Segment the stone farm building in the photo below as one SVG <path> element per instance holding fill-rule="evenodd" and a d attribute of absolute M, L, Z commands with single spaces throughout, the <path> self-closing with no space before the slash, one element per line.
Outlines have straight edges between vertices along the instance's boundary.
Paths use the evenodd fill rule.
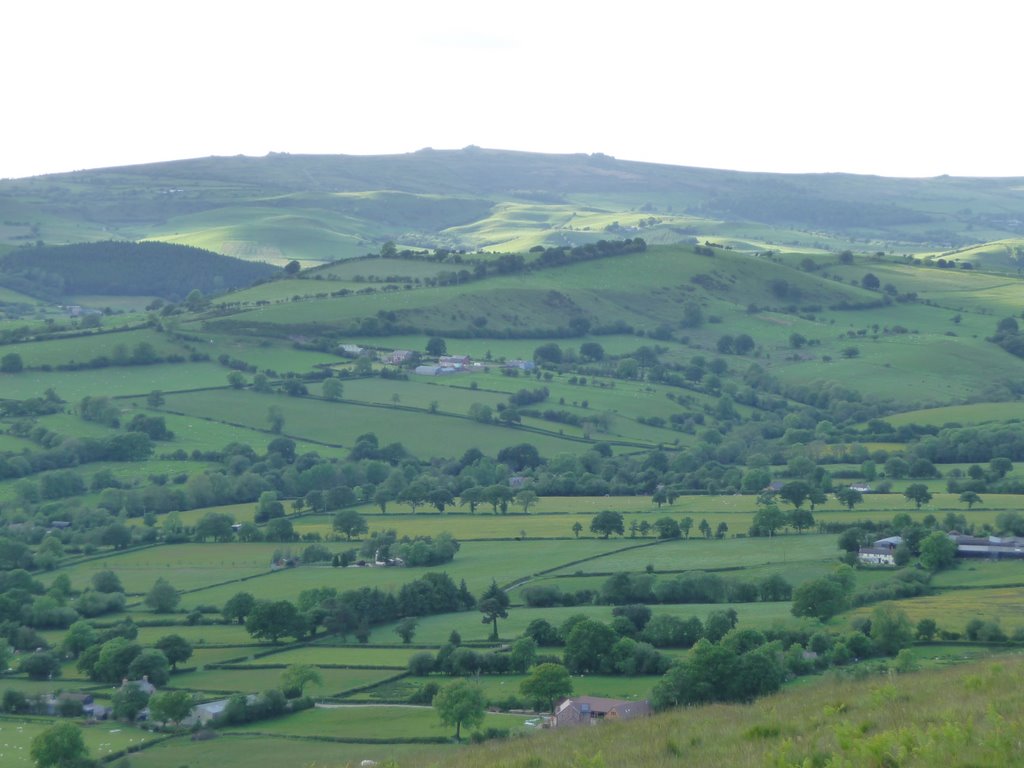
<path fill-rule="evenodd" d="M 648 700 L 630 701 L 588 696 L 580 696 L 566 699 L 557 705 L 551 721 L 551 727 L 566 727 L 582 725 L 595 725 L 603 720 L 614 721 L 623 721 L 650 715 L 652 710 Z"/>

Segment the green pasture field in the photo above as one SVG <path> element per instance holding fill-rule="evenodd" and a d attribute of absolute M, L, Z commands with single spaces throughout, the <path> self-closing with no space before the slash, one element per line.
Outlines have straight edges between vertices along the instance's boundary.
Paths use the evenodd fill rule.
<path fill-rule="evenodd" d="M 430 377 L 411 375 L 408 381 L 393 380 L 383 381 L 377 378 L 348 379 L 343 382 L 343 399 L 360 403 L 393 404 L 392 395 L 399 395 L 401 405 L 427 410 L 433 402 L 437 403 L 439 411 L 462 416 L 466 415 L 471 404 L 478 403 L 496 408 L 498 403 L 507 402 L 506 393 L 489 391 L 481 373 L 451 377 Z M 473 391 L 468 386 L 475 381 L 484 388 Z M 320 394 L 316 389 L 310 391 Z"/>
<path fill-rule="evenodd" d="M 703 571 L 716 573 L 727 582 L 757 582 L 769 576 L 783 576 L 794 588 L 805 581 L 824 576 L 832 572 L 840 563 L 838 556 L 840 551 L 836 549 L 836 557 L 830 560 L 826 559 L 812 561 L 777 563 L 760 566 L 751 566 L 725 570 L 719 568 L 685 569 L 685 572 Z M 582 590 L 592 590 L 598 593 L 612 572 L 599 570 L 596 575 L 570 575 L 562 574 L 540 577 L 522 585 L 509 593 L 514 602 L 521 602 L 523 589 L 533 586 L 553 586 L 565 593 L 572 593 Z M 858 589 L 893 578 L 893 570 L 879 568 L 858 570 L 856 574 L 856 585 Z M 655 585 L 662 581 L 678 578 L 683 568 L 669 572 L 660 572 L 656 570 L 652 573 Z M 630 572 L 634 573 L 646 573 L 645 566 Z"/>
<path fill-rule="evenodd" d="M 29 768 L 35 765 L 29 754 L 31 739 L 59 720 L 42 718 L 9 718 L 5 717 L 0 720 L 0 763 L 6 768 Z M 91 757 L 98 758 L 129 748 L 136 747 L 153 739 L 154 735 L 146 731 L 119 723 L 103 723 L 80 728 Z"/>
<path fill-rule="evenodd" d="M 397 667 L 405 669 L 409 658 L 416 650 L 408 646 L 389 648 L 374 648 L 355 646 L 336 647 L 332 646 L 307 645 L 303 647 L 283 650 L 279 653 L 264 656 L 246 663 L 257 664 L 308 664 L 316 666 L 325 665 L 351 665 L 363 667 Z M 398 640 L 397 634 L 394 639 Z"/>
<path fill-rule="evenodd" d="M 101 356 L 112 357 L 116 348 L 121 347 L 129 356 L 138 344 L 145 343 L 152 345 L 157 355 L 164 356 L 171 354 L 187 355 L 187 351 L 172 337 L 149 328 L 115 333 L 94 333 L 73 338 L 63 338 L 19 344 L 16 348 L 26 367 L 54 366 L 73 363 L 84 363 Z M 116 366 L 102 369 L 110 375 L 127 366 Z"/>
<path fill-rule="evenodd" d="M 96 369 L 68 372 L 51 372 L 25 371 L 16 375 L 4 377 L 4 392 L 6 397 L 21 399 L 39 396 L 49 388 L 53 388 L 64 399 L 74 404 L 86 396 L 108 396 L 145 395 L 155 390 L 167 391 L 225 385 L 228 370 L 214 362 L 201 363 L 164 364 Z"/>
<path fill-rule="evenodd" d="M 897 265 L 887 266 L 875 273 L 884 282 L 883 272 L 892 275 L 893 282 L 901 278 L 905 284 L 912 279 L 915 290 L 922 296 L 945 308 L 950 308 L 963 313 L 988 312 L 987 328 L 993 329 L 999 317 L 1013 314 L 1019 303 L 1021 280 L 1002 275 L 978 272 L 966 273 L 961 271 L 921 269 Z"/>
<path fill-rule="evenodd" d="M 835 536 L 806 533 L 777 536 L 770 539 L 754 538 L 711 540 L 697 539 L 668 541 L 657 546 L 610 554 L 579 565 L 572 565 L 556 570 L 553 574 L 571 574 L 577 571 L 606 573 L 642 571 L 649 563 L 657 570 L 706 570 L 718 568 L 758 566 L 779 563 L 834 562 L 838 553 Z"/>
<path fill-rule="evenodd" d="M 290 437 L 324 442 L 337 446 L 352 446 L 359 435 L 369 432 L 376 433 L 382 445 L 399 441 L 413 454 L 419 456 L 437 455 L 440 434 L 443 449 L 456 458 L 472 446 L 492 455 L 502 448 L 524 442 L 531 442 L 545 455 L 566 451 L 583 452 L 589 448 L 589 444 L 560 438 L 554 434 L 543 435 L 518 429 L 480 424 L 465 418 L 456 418 L 416 411 L 368 406 L 234 390 L 214 390 L 167 396 L 166 408 L 195 416 L 219 419 L 251 428 L 267 428 L 267 411 L 272 405 L 280 408 L 284 418 L 283 434 Z"/>
<path fill-rule="evenodd" d="M 933 426 L 942 426 L 952 423 L 964 425 L 979 424 L 990 422 L 1009 422 L 1024 419 L 1024 402 L 995 402 L 993 403 L 976 403 L 904 412 L 886 417 L 884 420 L 897 427 L 906 424 L 913 424 Z"/>
<path fill-rule="evenodd" d="M 939 643 L 915 644 L 907 649 L 917 661 L 922 669 L 935 669 L 998 656 L 1005 657 L 1009 654 L 1018 655 L 1022 652 L 1017 649 L 1012 650 L 995 648 L 985 645 L 946 645 Z"/>
<path fill-rule="evenodd" d="M 466 376 L 425 378 L 434 389 L 434 396 L 421 403 L 417 398 L 408 402 L 426 408 L 431 400 L 436 400 L 441 410 L 465 414 L 472 403 L 495 404 L 487 398 L 497 396 L 500 401 L 521 389 L 531 390 L 546 387 L 550 393 L 548 399 L 527 408 L 541 410 L 568 410 L 583 419 L 602 414 L 613 415 L 609 434 L 596 433 L 597 439 L 623 436 L 655 442 L 669 442 L 692 440 L 687 434 L 667 428 L 658 428 L 640 424 L 636 417 L 659 416 L 667 422 L 672 414 L 696 410 L 702 413 L 704 407 L 713 407 L 718 399 L 701 393 L 632 381 L 618 381 L 604 377 L 585 377 L 587 385 L 570 384 L 566 376 L 560 375 L 547 382 L 528 376 L 508 377 L 493 369 L 487 373 L 481 372 Z M 454 407 L 446 407 L 448 402 L 437 396 L 436 390 L 446 386 L 456 390 Z M 668 399 L 670 392 L 691 398 L 694 403 L 681 406 Z M 552 422 L 530 421 L 539 427 L 554 430 L 566 427 Z M 738 404 L 737 411 L 748 416 L 752 409 Z M 362 399 L 356 393 L 360 390 L 353 390 L 352 399 Z M 424 378 L 413 376 L 412 382 Z M 378 387 L 376 397 L 383 395 Z M 468 389 L 475 384 L 478 390 Z M 346 385 L 346 399 L 350 396 Z"/>
<path fill-rule="evenodd" d="M 362 760 L 371 759 L 383 765 L 392 760 L 402 761 L 413 755 L 427 762 L 439 761 L 458 748 L 453 745 L 381 744 L 352 744 L 261 735 L 224 734 L 215 739 L 206 741 L 191 741 L 188 736 L 179 737 L 162 743 L 131 756 L 131 765 L 135 768 L 180 768 L 184 766 L 216 766 L 220 768 L 253 768 L 255 754 L 262 765 L 331 766 L 358 766 Z"/>
<path fill-rule="evenodd" d="M 506 402 L 508 395 L 520 389 L 534 389 L 546 385 L 553 393 L 550 399 L 533 407 L 539 410 L 564 410 L 574 413 L 582 419 L 603 414 L 607 411 L 618 413 L 617 405 L 632 408 L 627 417 L 614 417 L 609 432 L 594 432 L 594 439 L 628 439 L 651 444 L 689 438 L 684 434 L 638 423 L 633 416 L 641 405 L 635 393 L 624 392 L 617 397 L 601 397 L 605 391 L 597 388 L 570 387 L 564 383 L 560 389 L 554 382 L 539 382 L 533 379 L 500 377 L 496 374 L 469 373 L 450 377 L 424 377 L 413 375 L 408 382 L 373 382 L 372 386 L 346 386 L 344 399 L 381 404 L 391 404 L 395 395 L 399 396 L 401 405 L 427 410 L 436 402 L 439 413 L 465 417 L 473 404 L 487 405 L 496 408 L 499 403 Z M 522 424 L 544 432 L 582 437 L 581 428 L 523 415 Z M 679 410 L 669 402 L 655 399 L 649 413 L 641 407 L 639 415 L 660 415 L 664 418 Z M 592 396 L 597 399 L 584 409 L 580 403 Z M 482 384 L 482 389 L 471 390 L 472 383 Z M 486 391 L 505 387 L 505 392 Z M 644 399 L 651 400 L 649 393 Z"/>
<path fill-rule="evenodd" d="M 202 667 L 209 664 L 224 663 L 238 658 L 249 659 L 256 653 L 264 650 L 264 648 L 251 645 L 238 645 L 240 646 L 212 647 L 194 646 L 192 655 L 187 661 L 182 663 L 181 667 Z M 170 628 L 169 634 L 180 634 Z"/>
<path fill-rule="evenodd" d="M 294 297 L 310 297 L 321 293 L 325 296 L 337 288 L 332 286 L 332 282 L 307 280 L 292 278 L 267 282 L 217 297 L 213 301 L 213 305 L 232 304 L 252 304 L 259 301 L 282 302 L 292 301 Z"/>
<path fill-rule="evenodd" d="M 362 255 L 368 249 L 360 237 L 347 231 L 357 222 L 346 218 L 338 222 L 325 218 L 323 210 L 296 208 L 282 214 L 279 210 L 240 203 L 202 212 L 169 218 L 160 228 L 149 233 L 150 237 L 209 249 L 225 255 L 283 266 L 292 259 L 300 259 L 308 263 Z"/>
<path fill-rule="evenodd" d="M 118 430 L 96 422 L 86 421 L 71 411 L 77 406 L 77 402 L 65 405 L 65 411 L 41 416 L 36 419 L 36 423 L 63 436 L 76 437 L 85 437 L 106 438 L 118 433 Z"/>
<path fill-rule="evenodd" d="M 118 480 L 124 483 L 134 483 L 147 484 L 147 478 L 153 475 L 165 475 L 170 478 L 185 473 L 190 474 L 202 471 L 215 465 L 210 462 L 187 460 L 163 459 L 155 459 L 144 462 L 95 462 L 82 466 L 84 471 L 79 471 L 86 477 L 90 477 L 104 470 L 110 470 Z M 159 443 L 158 446 L 168 446 L 172 443 Z"/>
<path fill-rule="evenodd" d="M 898 403 L 919 407 L 923 404 L 942 404 L 973 396 L 994 381 L 1020 376 L 1022 362 L 993 345 L 985 344 L 969 338 L 909 334 L 902 336 L 881 337 L 877 340 L 843 340 L 836 343 L 832 361 L 826 363 L 819 360 L 773 365 L 770 370 L 785 382 L 793 384 L 811 379 L 836 380 L 866 395 L 889 398 Z M 837 351 L 852 345 L 860 350 L 859 358 L 852 360 L 844 359 Z"/>
<path fill-rule="evenodd" d="M 263 650 L 246 631 L 244 626 L 236 623 L 230 624 L 206 624 L 190 625 L 183 623 L 169 626 L 139 626 L 137 641 L 145 646 L 153 645 L 162 637 L 173 634 L 179 635 L 193 644 L 195 649 L 200 649 L 205 646 L 232 646 L 230 653 L 238 656 L 245 655 L 244 649 L 236 653 L 238 646 L 250 645 L 250 654 Z M 152 620 L 155 616 L 147 611 L 146 615 L 134 615 L 136 621 Z M 190 660 L 181 666 L 195 666 Z M 213 615 L 212 619 L 220 619 L 219 615 Z M 185 616 L 178 617 L 183 621 Z"/>
<path fill-rule="evenodd" d="M 1014 249 L 1023 243 L 1018 239 L 1003 239 L 965 247 L 950 251 L 944 251 L 926 255 L 930 259 L 944 258 L 948 261 L 980 263 L 983 268 L 987 270 L 1002 269 L 1008 272 L 1017 273 L 1018 267 L 1014 254 Z"/>
<path fill-rule="evenodd" d="M 5 433 L 0 433 L 0 452 L 20 452 L 24 450 L 31 450 L 37 447 L 32 441 Z"/>
<path fill-rule="evenodd" d="M 232 733 L 256 732 L 264 734 L 306 737 L 328 734 L 335 737 L 352 739 L 371 738 L 454 737 L 454 728 L 441 723 L 433 707 L 341 705 L 334 708 L 315 708 L 290 716 L 228 729 Z M 516 715 L 487 713 L 480 729 L 495 728 L 516 729 L 524 723 L 526 716 Z"/>
<path fill-rule="evenodd" d="M 235 669 L 207 669 L 173 676 L 169 685 L 175 688 L 199 691 L 226 691 L 252 693 L 280 687 L 284 669 L 261 669 L 257 668 Z M 396 674 L 395 670 L 331 669 L 318 669 L 324 682 L 321 687 L 310 685 L 306 692 L 315 696 L 336 694 L 358 687 L 374 684 Z"/>
<path fill-rule="evenodd" d="M 382 281 L 388 277 L 407 277 L 412 279 L 436 277 L 441 271 L 450 271 L 459 265 L 439 264 L 430 262 L 399 259 L 350 259 L 313 268 L 303 274 L 303 278 L 316 285 L 323 286 L 331 290 L 337 290 L 331 286 L 338 284 L 356 283 L 356 278 L 360 276 L 367 278 L 367 282 L 358 284 L 364 286 L 373 286 L 379 289 L 388 283 L 368 281 L 374 277 Z M 338 278 L 338 280 L 315 280 L 318 275 Z"/>
<path fill-rule="evenodd" d="M 261 425 L 250 427 L 226 424 L 213 417 L 208 417 L 178 414 L 161 409 L 151 409 L 145 406 L 145 398 L 118 401 L 127 404 L 130 414 L 141 410 L 150 415 L 164 417 L 168 429 L 175 433 L 174 441 L 156 443 L 156 455 L 181 449 L 189 453 L 197 449 L 201 451 L 217 451 L 232 442 L 248 443 L 258 450 L 262 449 L 277 436 Z M 318 443 L 312 443 L 293 436 L 298 454 L 314 451 L 325 457 L 343 457 L 348 451 Z"/>
<path fill-rule="evenodd" d="M 202 604 L 221 605 L 238 591 L 249 592 L 263 599 L 296 599 L 302 590 L 317 587 L 334 587 L 340 591 L 367 586 L 394 590 L 431 570 L 445 572 L 457 583 L 464 578 L 471 592 L 477 594 L 487 587 L 493 578 L 502 584 L 525 578 L 538 571 L 579 559 L 611 551 L 629 545 L 621 542 L 590 539 L 577 541 L 544 540 L 525 542 L 468 542 L 463 545 L 452 562 L 432 568 L 332 568 L 328 566 L 302 566 L 272 573 L 245 582 L 225 584 L 183 595 L 182 607 L 186 609 Z M 248 546 L 267 547 L 267 544 L 251 545 L 210 545 L 212 546 L 243 547 Z M 292 551 L 298 554 L 305 545 L 293 543 Z M 226 565 L 220 582 L 229 578 L 230 570 Z M 252 566 L 237 558 L 239 569 Z M 158 569 L 149 571 L 154 579 L 161 574 Z"/>
<path fill-rule="evenodd" d="M 158 617 L 163 621 L 176 622 L 163 626 L 138 626 L 137 642 L 144 646 L 152 646 L 162 637 L 173 634 L 179 635 L 192 643 L 196 652 L 207 646 L 229 646 L 220 659 L 250 655 L 271 647 L 257 642 L 246 632 L 243 625 L 233 624 L 186 624 L 184 614 L 165 614 Z M 137 622 L 153 621 L 157 616 L 145 609 L 141 611 L 130 611 L 119 615 L 103 617 L 100 621 L 107 623 L 127 618 Z M 58 648 L 67 632 L 63 630 L 44 630 L 39 633 L 50 645 Z M 81 677 L 72 660 L 65 665 L 63 673 L 65 677 L 62 681 Z M 215 661 L 196 661 L 191 659 L 180 666 L 189 667 Z M 220 619 L 219 614 L 210 618 Z"/>
<path fill-rule="evenodd" d="M 651 606 L 653 615 L 667 614 L 686 618 L 693 616 L 703 619 L 712 612 L 733 608 L 739 613 L 739 626 L 760 629 L 767 628 L 778 622 L 787 623 L 795 620 L 790 613 L 790 602 L 771 603 L 658 605 Z M 417 627 L 414 643 L 439 646 L 447 642 L 452 630 L 458 631 L 464 642 L 488 642 L 491 630 L 490 625 L 482 623 L 479 611 L 469 611 L 452 614 L 423 617 Z M 499 636 L 505 643 L 521 636 L 531 621 L 543 618 L 556 627 L 572 615 L 583 614 L 600 621 L 610 622 L 612 618 L 612 606 L 585 606 L 541 608 L 518 608 L 509 610 L 509 617 L 498 621 Z M 373 628 L 369 642 L 373 644 L 392 644 L 397 636 L 394 632 L 394 623 Z"/>
<path fill-rule="evenodd" d="M 767 295 L 767 280 L 777 267 L 769 263 L 759 263 L 743 256 L 724 253 L 712 264 L 688 248 L 651 248 L 645 252 L 526 274 L 494 278 L 465 285 L 396 292 L 388 296 L 387 302 L 391 310 L 414 310 L 429 319 L 450 316 L 452 307 L 457 305 L 468 318 L 485 313 L 488 307 L 503 306 L 506 312 L 529 311 L 536 322 L 558 327 L 561 315 L 525 289 L 548 291 L 555 284 L 578 304 L 587 306 L 595 316 L 620 317 L 639 327 L 658 325 L 649 318 L 668 311 L 673 300 L 651 295 L 650 274 L 670 274 L 683 285 L 693 276 L 714 269 L 734 271 L 736 278 L 735 292 L 753 296 Z M 232 316 L 231 321 L 292 325 L 311 323 L 337 324 L 346 320 L 374 315 L 381 305 L 379 297 L 371 295 L 270 306 Z M 859 289 L 826 282 L 825 290 L 836 296 L 855 296 L 867 293 Z M 821 282 L 795 272 L 794 281 L 811 285 L 820 290 Z M 647 313 L 633 309 L 637 293 L 646 297 Z"/>
<path fill-rule="evenodd" d="M 78 691 L 97 687 L 97 682 L 75 678 L 59 678 L 52 680 L 33 680 L 21 675 L 6 675 L 0 679 L 0 690 L 17 690 L 29 696 L 44 695 L 65 691 Z"/>
<path fill-rule="evenodd" d="M 256 502 L 243 503 L 206 507 L 176 512 L 179 521 L 185 526 L 195 526 L 201 518 L 210 513 L 226 514 L 233 518 L 235 522 L 253 521 L 256 507 Z M 163 526 L 167 521 L 167 515 L 158 515 L 157 524 Z M 294 519 L 293 523 L 299 523 L 301 519 Z"/>
<path fill-rule="evenodd" d="M 914 624 L 924 618 L 934 619 L 940 630 L 963 632 L 968 622 L 973 619 L 997 620 L 1008 636 L 1018 629 L 1024 629 L 1024 587 L 994 587 L 992 588 L 960 589 L 908 599 L 891 601 L 891 603 L 905 612 Z M 846 617 L 869 616 L 873 606 L 866 606 L 842 615 Z"/>
<path fill-rule="evenodd" d="M 658 508 L 646 497 L 540 497 L 526 515 L 513 501 L 507 514 L 494 515 L 487 504 L 478 505 L 476 514 L 470 514 L 467 507 L 457 504 L 442 514 L 424 504 L 415 515 L 405 511 L 408 505 L 392 502 L 383 516 L 375 505 L 362 505 L 356 508 L 366 518 L 370 531 L 395 528 L 400 536 L 433 535 L 447 531 L 461 541 L 498 538 L 518 538 L 525 532 L 527 539 L 574 538 L 572 525 L 578 521 L 583 527 L 579 538 L 595 538 L 589 527 L 593 515 L 604 509 L 622 513 L 626 533 L 622 538 L 614 535 L 608 540 L 640 544 L 645 539 L 630 535 L 630 524 L 646 521 L 651 524 L 665 516 L 679 521 L 687 515 L 695 520 L 690 539 L 702 538 L 697 527 L 702 519 L 706 519 L 714 532 L 720 521 L 730 526 L 726 538 L 746 533 L 752 523 L 755 510 L 755 497 L 747 496 L 687 496 Z M 816 523 L 857 523 L 861 521 L 889 521 L 898 513 L 907 513 L 917 522 L 929 514 L 940 516 L 949 511 L 965 514 L 975 525 L 992 524 L 1001 511 L 1021 508 L 1024 503 L 1018 495 L 985 494 L 981 505 L 969 511 L 956 494 L 935 493 L 932 502 L 919 509 L 900 494 L 866 494 L 864 503 L 849 511 L 832 498 L 824 505 L 818 505 L 812 513 Z M 332 533 L 333 512 L 326 515 L 303 515 L 292 519 L 296 531 L 326 536 Z M 205 510 L 182 513 L 182 519 L 194 522 Z M 252 505 L 236 505 L 219 511 L 229 511 Z M 779 535 L 796 534 L 792 529 L 783 529 Z"/>
<path fill-rule="evenodd" d="M 461 542 L 505 538 L 510 539 L 519 538 L 524 531 L 528 539 L 573 538 L 571 527 L 577 520 L 587 532 L 591 517 L 541 514 L 533 513 L 539 507 L 531 507 L 531 514 L 523 515 L 518 507 L 519 514 L 493 515 L 489 505 L 479 507 L 476 515 L 467 514 L 468 507 L 456 507 L 457 512 L 438 514 L 408 514 L 366 515 L 370 533 L 393 528 L 402 536 L 434 536 L 442 532 L 450 532 Z M 333 531 L 331 514 L 299 517 L 293 521 L 295 530 L 301 534 L 315 532 L 325 536 Z M 593 537 L 593 534 L 585 533 L 581 537 Z M 355 540 L 351 546 L 356 546 L 359 542 Z"/>
<path fill-rule="evenodd" d="M 143 315 L 146 307 L 156 300 L 163 300 L 155 296 L 127 295 L 95 295 L 76 294 L 63 297 L 67 305 L 78 305 L 89 308 L 102 309 L 110 308 L 112 310 Z"/>
<path fill-rule="evenodd" d="M 22 293 L 13 290 L 4 286 L 0 286 L 0 303 L 13 304 L 21 304 L 36 305 L 40 303 L 39 300 Z"/>
<path fill-rule="evenodd" d="M 938 588 L 959 589 L 957 588 L 1024 586 L 1024 561 L 1016 560 L 963 559 L 958 562 L 956 567 L 938 572 L 932 577 L 932 585 Z"/>
<path fill-rule="evenodd" d="M 233 358 L 241 359 L 261 370 L 272 370 L 279 373 L 290 372 L 304 372 L 313 370 L 318 363 L 338 363 L 342 359 L 333 354 L 309 350 L 297 349 L 289 342 L 280 340 L 258 339 L 251 337 L 211 334 L 204 332 L 201 337 L 209 340 L 209 344 L 201 346 L 201 349 L 215 359 L 222 354 L 227 354 Z M 251 375 L 245 374 L 247 380 L 251 380 Z"/>
<path fill-rule="evenodd" d="M 303 545 L 285 545 L 269 543 L 194 543 L 127 550 L 119 553 L 112 552 L 105 556 L 61 569 L 60 573 L 66 573 L 74 585 L 83 586 L 88 584 L 93 574 L 105 570 L 112 570 L 117 573 L 127 593 L 145 594 L 159 576 L 168 579 L 177 590 L 194 589 L 235 579 L 269 572 L 272 553 L 290 548 L 298 552 Z M 42 575 L 43 581 L 50 581 L 56 573 Z"/>

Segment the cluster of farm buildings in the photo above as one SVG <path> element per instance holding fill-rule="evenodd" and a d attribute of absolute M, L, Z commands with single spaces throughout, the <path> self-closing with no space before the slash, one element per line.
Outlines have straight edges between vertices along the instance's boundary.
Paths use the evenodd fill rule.
<path fill-rule="evenodd" d="M 980 537 L 962 534 L 954 531 L 947 534 L 956 545 L 956 556 L 966 558 L 1011 559 L 1024 559 L 1024 537 L 998 537 L 994 536 Z M 901 536 L 891 536 L 873 542 L 872 546 L 860 548 L 857 558 L 861 564 L 870 565 L 895 566 L 895 550 L 904 542 Z"/>
<path fill-rule="evenodd" d="M 424 362 L 414 368 L 413 373 L 422 376 L 437 376 L 482 371 L 494 365 L 504 368 L 530 372 L 535 369 L 535 363 L 531 360 L 513 359 L 495 363 L 473 361 L 469 355 L 445 354 L 437 357 L 436 362 Z M 398 349 L 390 351 L 383 351 L 376 354 L 377 360 L 383 364 L 400 366 L 409 364 L 416 354 L 411 350 Z M 373 354 L 370 350 L 354 344 L 343 344 L 337 348 L 341 354 L 351 357 L 369 356 Z"/>

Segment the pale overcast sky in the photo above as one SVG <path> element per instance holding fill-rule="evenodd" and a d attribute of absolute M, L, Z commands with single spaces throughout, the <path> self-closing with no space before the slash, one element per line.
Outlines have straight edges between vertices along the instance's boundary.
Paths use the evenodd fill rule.
<path fill-rule="evenodd" d="M 1024 177 L 1024 154 L 1021 150 L 1020 33 L 1024 10 L 1011 0 L 960 2 L 901 0 L 767 0 L 583 2 L 557 0 L 392 2 L 174 0 L 12 0 L 4 6 L 0 62 L 5 100 L 0 122 L 0 178 L 213 155 L 292 153 L 376 154 L 477 146 L 543 152 L 601 152 L 625 159 L 707 167 L 785 172 L 839 171 L 897 176 L 967 175 Z"/>

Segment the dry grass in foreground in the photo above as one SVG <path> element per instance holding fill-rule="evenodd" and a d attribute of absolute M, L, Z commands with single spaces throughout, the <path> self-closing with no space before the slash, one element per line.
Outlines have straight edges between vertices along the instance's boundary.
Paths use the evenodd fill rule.
<path fill-rule="evenodd" d="M 442 765 L 453 768 L 586 768 L 664 766 L 771 766 L 775 768 L 814 768 L 1004 766 L 1024 765 L 1024 657 L 1008 657 L 936 671 L 853 680 L 837 678 L 798 686 L 748 705 L 717 705 L 667 712 L 644 721 L 538 734 L 530 737 L 466 748 L 445 757 L 444 762 L 403 760 L 399 768 Z"/>

